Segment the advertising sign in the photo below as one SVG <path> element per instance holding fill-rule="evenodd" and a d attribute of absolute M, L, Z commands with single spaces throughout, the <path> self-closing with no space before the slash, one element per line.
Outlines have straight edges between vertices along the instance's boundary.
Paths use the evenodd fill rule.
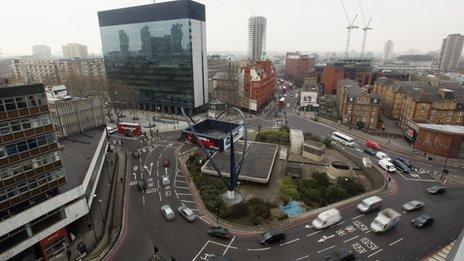
<path fill-rule="evenodd" d="M 244 131 L 244 127 L 243 125 L 236 129 L 232 132 L 232 134 L 234 142 L 238 141 L 239 139 L 243 137 Z M 224 140 L 224 150 L 228 149 L 230 146 L 230 136 L 225 139 Z"/>

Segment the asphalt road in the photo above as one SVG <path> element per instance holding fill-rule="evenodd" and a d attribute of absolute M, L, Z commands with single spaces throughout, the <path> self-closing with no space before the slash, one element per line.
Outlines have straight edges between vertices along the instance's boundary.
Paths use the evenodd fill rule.
<path fill-rule="evenodd" d="M 427 173 L 418 178 L 397 174 L 392 175 L 396 188 L 393 193 L 381 195 L 384 200 L 384 207 L 391 207 L 399 211 L 405 202 L 415 199 L 424 201 L 426 205 L 423 209 L 415 213 L 403 213 L 399 225 L 394 229 L 383 234 L 376 234 L 370 231 L 369 226 L 376 214 L 361 215 L 353 206 L 347 206 L 341 209 L 343 219 L 339 224 L 322 231 L 310 227 L 312 218 L 286 228 L 285 232 L 287 237 L 284 243 L 264 247 L 257 242 L 257 235 L 237 235 L 229 241 L 223 241 L 209 237 L 205 231 L 209 224 L 199 218 L 193 223 L 188 223 L 177 215 L 174 221 L 166 222 L 159 208 L 165 204 L 170 204 L 174 209 L 184 203 L 198 213 L 184 176 L 176 171 L 176 163 L 181 143 L 176 142 L 175 132 L 153 147 L 139 146 L 143 157 L 132 162 L 131 171 L 128 175 L 128 182 L 142 178 L 149 186 L 148 191 L 140 192 L 135 185 L 129 185 L 125 207 L 127 211 L 127 218 L 124 222 L 124 228 L 118 243 L 106 260 L 148 260 L 153 254 L 153 246 L 157 247 L 160 255 L 177 260 L 206 260 L 209 255 L 226 255 L 235 260 L 321 260 L 332 251 L 345 246 L 355 251 L 360 260 L 412 260 L 429 255 L 456 238 L 464 226 L 464 200 L 464 190 L 458 186 L 451 186 L 445 194 L 434 196 L 425 193 L 424 189 L 437 183 Z M 333 130 L 326 126 L 304 120 L 288 111 L 287 118 L 289 127 L 312 132 L 330 137 Z M 410 220 L 417 215 L 427 213 L 435 218 L 435 223 L 430 227 L 420 230 L 410 225 Z M 161 164 L 164 159 L 170 159 L 171 165 L 167 170 L 171 180 L 171 185 L 167 187 L 158 184 L 159 176 L 165 171 Z M 352 148 L 345 148 L 347 152 L 359 157 L 363 156 L 359 146 Z"/>

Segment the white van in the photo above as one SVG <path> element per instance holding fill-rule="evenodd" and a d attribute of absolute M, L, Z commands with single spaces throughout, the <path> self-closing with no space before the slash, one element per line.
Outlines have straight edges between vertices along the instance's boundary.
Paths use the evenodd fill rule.
<path fill-rule="evenodd" d="M 388 161 L 392 161 L 392 159 L 385 153 L 381 151 L 379 151 L 376 153 L 376 157 L 380 160 L 384 159 Z"/>
<path fill-rule="evenodd" d="M 317 218 L 312 221 L 312 225 L 317 229 L 321 229 L 326 228 L 335 224 L 341 220 L 342 218 L 339 211 L 335 208 L 333 208 L 326 211 L 320 213 L 317 217 Z"/>
<path fill-rule="evenodd" d="M 380 197 L 376 196 L 372 196 L 361 201 L 361 203 L 357 205 L 357 209 L 361 212 L 363 213 L 367 213 L 372 212 L 381 208 L 382 204 L 382 200 Z"/>
<path fill-rule="evenodd" d="M 382 160 L 379 160 L 378 164 L 385 170 L 391 173 L 393 173 L 397 171 L 395 167 L 389 160 L 385 159 L 380 159 Z"/>

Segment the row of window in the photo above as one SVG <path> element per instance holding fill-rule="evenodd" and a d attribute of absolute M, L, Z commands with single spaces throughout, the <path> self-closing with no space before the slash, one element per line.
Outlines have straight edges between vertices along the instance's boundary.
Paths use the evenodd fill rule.
<path fill-rule="evenodd" d="M 51 119 L 49 115 L 47 114 L 42 114 L 44 115 L 39 115 L 34 117 L 17 120 L 9 122 L 0 123 L 0 135 L 4 135 L 33 128 L 41 127 L 43 126 L 50 125 L 51 123 Z"/>
<path fill-rule="evenodd" d="M 55 152 L 50 153 L 31 159 L 26 160 L 0 169 L 0 180 L 9 178 L 13 176 L 30 170 L 35 169 L 47 164 L 61 160 L 59 154 L 56 150 Z"/>
<path fill-rule="evenodd" d="M 21 182 L 12 187 L 6 189 L 0 190 L 0 202 L 2 202 L 20 195 L 48 182 L 49 183 L 58 179 L 64 176 L 64 172 L 62 168 L 54 171 L 47 173 L 35 179 Z"/>
<path fill-rule="evenodd" d="M 0 112 L 7 111 L 15 111 L 21 109 L 38 107 L 47 104 L 47 102 L 45 94 L 41 93 L 39 94 L 29 95 L 25 96 L 21 96 L 12 98 L 0 99 Z"/>
<path fill-rule="evenodd" d="M 3 158 L 8 156 L 12 156 L 25 151 L 34 149 L 38 147 L 42 147 L 43 146 L 52 144 L 56 142 L 56 139 L 55 134 L 48 134 L 34 138 L 32 138 L 25 140 L 8 144 L 4 146 L 0 146 L 0 158 Z"/>

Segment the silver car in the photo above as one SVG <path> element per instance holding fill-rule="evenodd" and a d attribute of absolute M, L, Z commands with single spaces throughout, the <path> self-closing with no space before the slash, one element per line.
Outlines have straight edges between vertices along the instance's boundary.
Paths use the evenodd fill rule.
<path fill-rule="evenodd" d="M 416 200 L 414 200 L 406 203 L 402 206 L 404 210 L 409 211 L 414 211 L 422 208 L 425 204 L 426 203 Z"/>
<path fill-rule="evenodd" d="M 175 218 L 175 214 L 171 207 L 169 205 L 165 205 L 161 207 L 161 210 L 166 219 L 169 221 L 173 220 Z"/>
<path fill-rule="evenodd" d="M 196 214 L 189 208 L 183 205 L 177 208 L 177 209 L 181 216 L 187 220 L 187 221 L 191 222 L 195 221 L 196 217 Z"/>
<path fill-rule="evenodd" d="M 169 185 L 170 185 L 170 179 L 168 175 L 162 175 L 161 177 L 162 185 L 166 186 Z"/>

